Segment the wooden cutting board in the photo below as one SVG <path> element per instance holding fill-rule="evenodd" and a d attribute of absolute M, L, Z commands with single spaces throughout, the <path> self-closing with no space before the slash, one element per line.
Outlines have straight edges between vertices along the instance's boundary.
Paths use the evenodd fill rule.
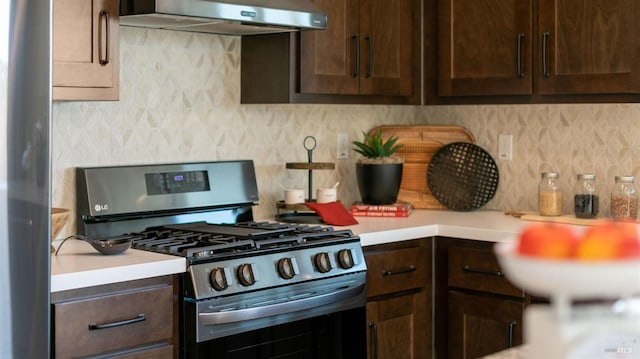
<path fill-rule="evenodd" d="M 436 152 L 445 145 L 454 142 L 461 142 L 474 143 L 475 139 L 468 130 L 460 126 L 438 125 L 424 125 L 420 126 L 404 125 L 384 125 L 372 129 L 369 133 L 375 133 L 381 128 L 383 138 L 386 139 L 392 136 L 398 136 L 398 143 L 403 145 L 402 149 L 398 151 L 398 155 L 404 159 L 402 180 L 398 200 L 411 202 L 414 208 L 425 209 L 446 209 L 431 193 L 427 184 L 427 168 L 431 159 Z"/>

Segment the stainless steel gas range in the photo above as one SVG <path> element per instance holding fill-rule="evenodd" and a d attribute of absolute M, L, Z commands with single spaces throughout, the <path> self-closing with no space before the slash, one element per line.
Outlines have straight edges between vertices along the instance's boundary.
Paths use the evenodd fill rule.
<path fill-rule="evenodd" d="M 77 193 L 78 233 L 91 238 L 132 236 L 134 249 L 159 252 L 184 257 L 187 263 L 187 271 L 181 279 L 181 354 L 187 358 L 366 358 L 365 317 L 365 286 L 366 266 L 359 238 L 350 231 L 324 226 L 254 220 L 252 208 L 259 200 L 253 161 L 234 161 L 84 168 L 77 168 Z"/>

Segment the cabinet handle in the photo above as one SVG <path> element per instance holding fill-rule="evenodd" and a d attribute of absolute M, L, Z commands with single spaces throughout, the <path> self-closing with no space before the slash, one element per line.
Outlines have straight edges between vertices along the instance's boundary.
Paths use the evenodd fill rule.
<path fill-rule="evenodd" d="M 513 320 L 509 323 L 508 334 L 508 348 L 512 348 L 513 346 L 513 337 L 514 329 L 517 324 L 518 323 L 514 320 Z"/>
<path fill-rule="evenodd" d="M 99 35 L 98 33 L 99 41 L 99 64 L 103 66 L 107 65 L 110 60 L 110 45 L 109 47 L 110 39 L 110 32 L 109 17 L 108 13 L 104 10 L 102 10 L 99 15 L 100 20 L 99 25 L 104 20 L 104 29 L 105 33 L 103 35 L 103 27 L 99 26 Z M 103 51 L 103 47 L 105 58 L 102 57 Z M 103 37 L 105 38 L 104 40 L 105 44 L 103 44 Z"/>
<path fill-rule="evenodd" d="M 525 74 L 522 70 L 522 61 L 521 54 L 522 46 L 522 42 L 525 36 L 525 34 L 523 33 L 519 33 L 517 37 L 517 76 L 521 78 L 524 78 Z"/>
<path fill-rule="evenodd" d="M 543 34 L 542 49 L 542 69 L 544 77 L 548 78 L 550 75 L 547 64 L 547 56 L 546 52 L 547 48 L 547 42 L 550 35 L 550 33 L 548 32 L 544 32 Z"/>
<path fill-rule="evenodd" d="M 355 56 L 356 56 L 354 73 L 352 75 L 353 78 L 358 77 L 360 72 L 360 41 L 358 35 L 354 34 L 350 37 L 354 40 L 355 48 Z"/>
<path fill-rule="evenodd" d="M 114 327 L 127 325 L 139 322 L 145 321 L 146 319 L 145 315 L 144 314 L 140 314 L 134 318 L 121 321 L 102 324 L 100 324 L 90 323 L 88 326 L 89 330 L 97 330 L 110 328 Z"/>
<path fill-rule="evenodd" d="M 417 270 L 415 266 L 414 265 L 410 265 L 409 267 L 393 271 L 387 270 L 382 271 L 382 275 L 385 276 L 391 276 L 396 275 L 409 273 L 414 272 Z"/>
<path fill-rule="evenodd" d="M 377 359 L 378 357 L 378 335 L 377 326 L 374 322 L 370 321 L 369 321 L 368 325 L 370 330 L 371 335 L 372 355 L 373 359 Z"/>
<path fill-rule="evenodd" d="M 501 277 L 504 277 L 504 273 L 500 271 L 491 271 L 473 268 L 468 265 L 463 266 L 463 271 L 465 272 L 477 274 L 489 275 Z"/>
<path fill-rule="evenodd" d="M 368 66 L 367 71 L 365 75 L 365 79 L 371 77 L 373 69 L 373 58 L 374 60 L 373 53 L 373 42 L 372 38 L 368 35 L 365 35 L 365 40 L 367 41 L 368 45 Z"/>

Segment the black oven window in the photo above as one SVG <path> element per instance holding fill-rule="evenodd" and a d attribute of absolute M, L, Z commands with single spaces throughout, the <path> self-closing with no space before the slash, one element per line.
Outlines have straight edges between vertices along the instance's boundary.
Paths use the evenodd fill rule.
<path fill-rule="evenodd" d="M 270 358 L 287 359 L 366 359 L 366 344 L 365 311 L 363 307 L 341 312 L 288 323 L 208 341 L 197 344 L 197 358 L 234 359 L 266 359 Z"/>

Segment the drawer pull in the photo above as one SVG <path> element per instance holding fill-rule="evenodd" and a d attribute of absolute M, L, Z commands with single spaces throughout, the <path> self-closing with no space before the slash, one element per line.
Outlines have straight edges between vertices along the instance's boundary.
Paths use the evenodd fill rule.
<path fill-rule="evenodd" d="M 522 51 L 522 42 L 525 36 L 525 34 L 523 33 L 519 33 L 517 37 L 517 76 L 520 78 L 524 78 L 525 74 L 523 70 L 522 69 L 522 55 L 521 57 Z"/>
<path fill-rule="evenodd" d="M 547 59 L 547 44 L 550 33 L 548 32 L 544 32 L 543 34 L 542 47 L 542 71 L 543 75 L 546 79 L 550 77 L 550 73 L 548 68 Z"/>
<path fill-rule="evenodd" d="M 373 66 L 374 57 L 373 40 L 369 35 L 365 35 L 365 40 L 367 41 L 369 50 L 368 55 L 368 66 L 367 71 L 365 74 L 365 78 L 368 78 L 372 76 Z"/>
<path fill-rule="evenodd" d="M 354 73 L 353 71 L 352 76 L 354 78 L 359 76 L 360 70 L 360 41 L 358 35 L 354 34 L 350 37 L 354 40 L 355 46 L 355 54 L 356 56 Z"/>
<path fill-rule="evenodd" d="M 411 265 L 409 267 L 393 271 L 389 271 L 389 270 L 382 271 L 382 275 L 385 276 L 391 276 L 396 275 L 409 273 L 414 272 L 417 270 L 415 266 Z"/>
<path fill-rule="evenodd" d="M 463 271 L 469 273 L 479 274 L 496 276 L 500 277 L 504 277 L 504 273 L 500 271 L 492 271 L 477 269 L 473 268 L 468 265 L 463 266 Z"/>
<path fill-rule="evenodd" d="M 370 321 L 369 321 L 368 325 L 370 329 L 371 333 L 371 346 L 373 359 L 378 359 L 378 333 L 377 326 L 374 322 Z"/>
<path fill-rule="evenodd" d="M 134 318 L 126 320 L 116 322 L 101 324 L 90 323 L 88 327 L 89 327 L 89 330 L 94 330 L 105 329 L 114 327 L 127 325 L 147 320 L 144 314 L 140 314 Z"/>
<path fill-rule="evenodd" d="M 110 33 L 109 14 L 104 10 L 102 10 L 99 15 L 100 22 L 103 18 L 105 23 L 104 30 L 104 34 L 102 34 L 102 27 L 99 27 L 99 64 L 103 66 L 109 64 L 110 60 L 110 38 L 111 34 Z M 102 45 L 103 37 L 105 38 L 104 42 L 105 42 L 104 46 Z M 102 50 L 104 47 L 104 57 L 102 57 L 103 52 Z"/>
<path fill-rule="evenodd" d="M 508 348 L 512 348 L 513 346 L 513 339 L 514 329 L 517 324 L 518 323 L 514 320 L 513 320 L 509 323 L 508 334 Z"/>

